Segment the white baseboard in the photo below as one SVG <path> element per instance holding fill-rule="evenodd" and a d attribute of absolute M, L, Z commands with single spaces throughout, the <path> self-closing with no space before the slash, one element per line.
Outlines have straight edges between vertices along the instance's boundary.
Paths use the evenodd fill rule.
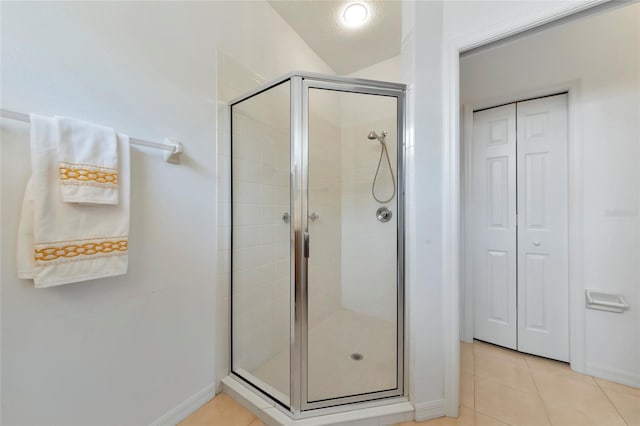
<path fill-rule="evenodd" d="M 159 418 L 152 422 L 150 426 L 174 426 L 194 412 L 215 396 L 215 384 L 211 384 L 191 396 L 175 407 L 170 410 Z"/>
<path fill-rule="evenodd" d="M 625 385 L 636 387 L 640 387 L 640 375 L 632 372 L 617 369 L 603 366 L 591 363 L 586 363 L 585 373 L 589 375 Z"/>
<path fill-rule="evenodd" d="M 415 420 L 417 422 L 445 416 L 445 400 L 443 399 L 438 400 L 415 404 Z"/>

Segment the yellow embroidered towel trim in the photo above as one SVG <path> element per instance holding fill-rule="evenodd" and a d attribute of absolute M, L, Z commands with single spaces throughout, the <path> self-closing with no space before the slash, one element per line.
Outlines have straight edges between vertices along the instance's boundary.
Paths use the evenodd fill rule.
<path fill-rule="evenodd" d="M 118 182 L 118 178 L 117 169 L 88 165 L 65 163 L 59 162 L 59 178 L 62 185 L 79 185 L 94 186 L 104 188 L 117 188 Z"/>
<path fill-rule="evenodd" d="M 78 261 L 92 257 L 123 255 L 128 252 L 128 237 L 121 237 L 98 239 L 89 239 L 70 241 L 52 242 L 36 244 L 34 251 L 34 262 L 67 262 L 71 260 Z"/>

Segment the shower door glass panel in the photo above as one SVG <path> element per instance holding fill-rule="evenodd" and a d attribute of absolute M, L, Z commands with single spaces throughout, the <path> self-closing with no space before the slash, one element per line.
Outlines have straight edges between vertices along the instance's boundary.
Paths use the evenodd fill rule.
<path fill-rule="evenodd" d="M 232 371 L 288 407 L 290 399 L 290 273 L 291 269 L 290 168 L 290 81 L 278 85 L 232 106 L 232 147 L 231 151 L 232 183 L 232 274 L 231 278 L 232 334 Z"/>
<path fill-rule="evenodd" d="M 398 280 L 398 198 L 396 193 L 398 178 L 398 101 L 397 97 L 312 88 L 308 88 L 308 141 L 307 230 L 309 234 L 309 253 L 307 263 L 307 402 L 311 403 L 365 394 L 371 394 L 398 389 L 399 358 L 398 351 Z M 378 219 L 378 209 L 385 207 L 390 213 L 387 221 Z"/>

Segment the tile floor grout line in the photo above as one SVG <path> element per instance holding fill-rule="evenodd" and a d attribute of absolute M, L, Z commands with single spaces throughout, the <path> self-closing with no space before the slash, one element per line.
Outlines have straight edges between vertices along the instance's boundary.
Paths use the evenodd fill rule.
<path fill-rule="evenodd" d="M 514 426 L 510 423 L 508 423 L 504 420 L 493 416 L 484 412 L 480 411 L 474 409 L 474 420 L 475 418 L 475 414 L 481 414 L 486 417 L 490 418 L 499 422 L 507 426 Z"/>
<path fill-rule="evenodd" d="M 624 416 L 620 411 L 617 406 L 611 399 L 605 389 L 601 386 L 599 382 L 596 378 L 592 376 L 594 381 L 595 382 L 597 386 L 614 408 L 620 417 L 627 426 L 629 426 L 629 424 Z"/>
<path fill-rule="evenodd" d="M 539 396 L 540 396 L 537 387 L 535 392 L 527 391 L 520 388 L 515 387 L 500 381 L 495 378 L 490 374 L 478 377 L 481 379 L 487 379 L 487 378 L 503 386 L 512 390 L 513 390 L 527 394 L 535 394 Z M 535 381 L 532 376 L 530 372 L 529 374 L 531 375 L 535 386 Z M 475 379 L 474 381 L 474 388 L 475 386 Z"/>
<path fill-rule="evenodd" d="M 550 425 L 553 426 L 553 424 L 550 416 L 549 409 L 545 400 L 538 386 L 534 373 L 533 369 L 528 361 L 527 357 L 524 357 L 525 364 L 527 368 L 535 387 L 539 397 L 543 404 L 544 411 Z"/>
<path fill-rule="evenodd" d="M 528 363 L 525 358 L 525 360 L 528 370 L 533 382 L 539 397 L 543 404 L 544 411 L 549 423 L 549 425 L 553 426 L 547 405 L 547 404 L 541 393 L 537 383 L 534 375 Z"/>
<path fill-rule="evenodd" d="M 476 419 L 476 414 L 480 413 L 485 416 L 502 423 L 507 426 L 512 426 L 511 423 L 508 423 L 505 421 L 484 413 L 477 411 L 476 390 L 477 389 L 476 382 L 476 369 L 474 345 L 476 343 L 472 343 L 472 352 L 473 370 L 472 379 L 473 377 L 474 397 L 474 424 Z"/>
<path fill-rule="evenodd" d="M 525 357 L 525 361 L 533 380 L 540 397 L 542 399 L 544 408 L 550 423 L 553 426 L 548 410 L 547 404 L 540 391 L 534 373 L 538 373 L 554 375 L 553 373 L 541 372 L 536 372 L 534 368 L 530 365 L 529 361 Z M 591 378 L 595 385 L 596 385 L 609 401 L 616 411 L 625 425 L 629 426 L 629 424 L 626 420 L 613 401 L 609 397 L 605 390 L 599 384 L 595 377 L 588 375 L 587 376 Z M 572 378 L 567 378 L 567 380 L 575 380 Z"/>

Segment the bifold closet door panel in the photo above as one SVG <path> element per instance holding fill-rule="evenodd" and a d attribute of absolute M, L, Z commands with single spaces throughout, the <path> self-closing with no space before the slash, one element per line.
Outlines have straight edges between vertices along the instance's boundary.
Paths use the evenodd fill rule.
<path fill-rule="evenodd" d="M 517 147 L 518 225 L 518 350 L 524 352 L 569 362 L 568 262 L 567 251 L 567 202 L 568 198 L 567 147 L 567 95 L 563 94 L 517 103 Z"/>
<path fill-rule="evenodd" d="M 516 261 L 517 257 L 516 240 L 516 110 L 515 103 L 474 113 L 472 152 L 472 196 L 471 205 L 473 217 L 473 244 L 474 332 L 475 338 L 513 349 L 517 348 L 516 301 Z"/>

